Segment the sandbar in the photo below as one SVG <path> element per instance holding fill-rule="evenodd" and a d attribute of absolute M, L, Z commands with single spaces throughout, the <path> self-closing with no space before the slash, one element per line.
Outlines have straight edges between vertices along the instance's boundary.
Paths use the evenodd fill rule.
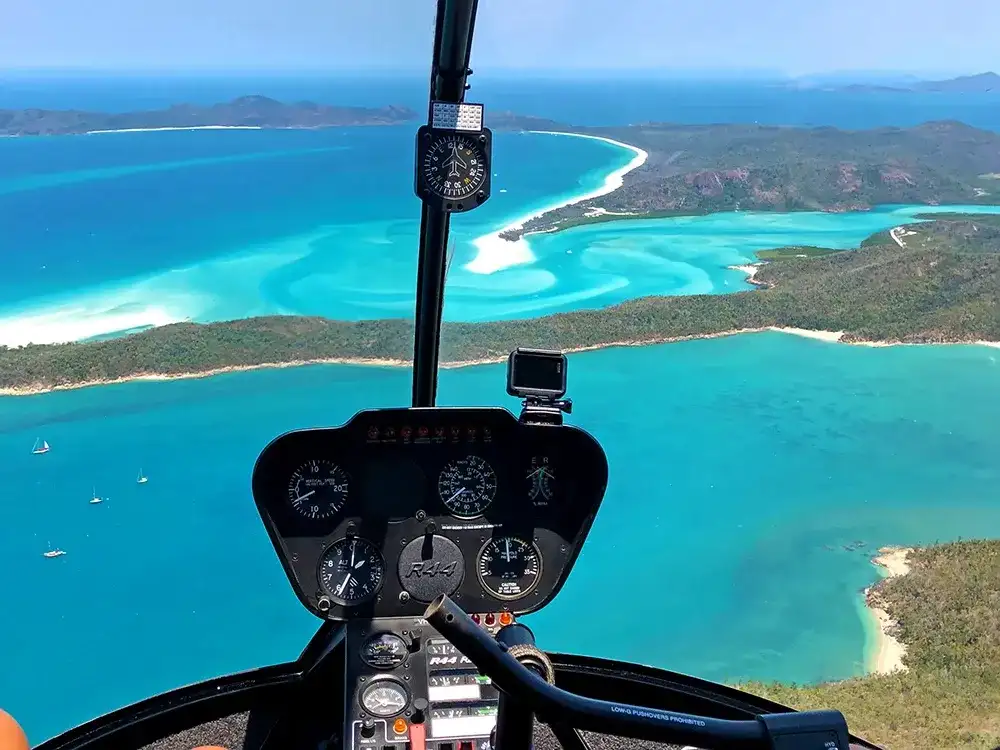
<path fill-rule="evenodd" d="M 634 152 L 634 157 L 627 164 L 608 173 L 601 186 L 518 218 L 495 232 L 480 236 L 473 241 L 478 253 L 464 268 L 468 271 L 479 274 L 490 274 L 509 267 L 532 262 L 535 258 L 525 238 L 509 241 L 501 238 L 501 234 L 522 229 L 525 223 L 557 209 L 608 194 L 622 187 L 625 175 L 643 165 L 648 158 L 648 152 L 633 145 L 605 137 L 586 134 L 551 131 L 526 131 L 531 134 L 583 138 L 604 142 Z"/>

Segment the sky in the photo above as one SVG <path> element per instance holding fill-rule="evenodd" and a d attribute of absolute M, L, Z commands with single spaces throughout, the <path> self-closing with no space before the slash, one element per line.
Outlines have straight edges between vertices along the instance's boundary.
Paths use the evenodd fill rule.
<path fill-rule="evenodd" d="M 995 40 L 1000 23 L 1000 1 L 985 0 L 789 0 L 481 0 L 472 63 L 483 71 L 596 70 L 636 69 L 670 71 L 747 69 L 777 71 L 793 76 L 845 70 L 969 73 L 1000 69 L 1000 44 Z M 10 0 L 0 15 L 0 68 L 185 69 L 235 68 L 333 70 L 367 68 L 425 71 L 428 64 L 436 0 L 81 0 Z"/>

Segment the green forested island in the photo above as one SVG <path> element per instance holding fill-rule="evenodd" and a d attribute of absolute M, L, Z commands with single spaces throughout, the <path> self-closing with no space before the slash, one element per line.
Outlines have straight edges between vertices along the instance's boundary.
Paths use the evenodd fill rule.
<path fill-rule="evenodd" d="M 723 211 L 781 211 L 818 210 L 836 212 L 868 210 L 879 204 L 957 204 L 1000 203 L 1000 133 L 979 129 L 957 122 L 932 122 L 909 128 L 890 127 L 850 132 L 831 127 L 806 128 L 748 125 L 691 125 L 647 124 L 624 127 L 573 128 L 548 121 L 499 113 L 488 120 L 496 128 L 576 132 L 607 137 L 642 148 L 649 154 L 646 163 L 625 175 L 623 187 L 610 194 L 552 211 L 502 236 L 512 240 L 528 232 L 547 231 L 587 222 L 621 220 L 623 216 L 595 215 L 595 209 L 631 214 L 636 218 L 701 214 Z"/>
<path fill-rule="evenodd" d="M 0 136 L 51 135 L 64 135 L 135 129 L 182 128 L 219 126 L 226 127 L 291 128 L 302 129 L 340 126 L 396 124 L 414 119 L 417 114 L 411 109 L 393 106 L 374 108 L 330 106 L 309 102 L 285 103 L 263 96 L 244 96 L 225 103 L 209 105 L 178 104 L 165 109 L 119 113 L 35 109 L 15 110 L 0 109 Z"/>
<path fill-rule="evenodd" d="M 812 686 L 745 684 L 741 688 L 786 705 L 802 709 L 836 707 L 845 714 L 852 732 L 892 750 L 994 750 L 1000 743 L 1000 540 L 955 542 L 910 551 L 907 561 L 911 571 L 905 575 L 886 579 L 873 587 L 880 606 L 896 621 L 896 637 L 906 645 L 905 672 L 869 676 L 838 682 Z"/>
<path fill-rule="evenodd" d="M 620 344 L 656 342 L 772 327 L 784 327 L 843 332 L 842 340 L 910 343 L 1000 341 L 1000 217 L 947 215 L 905 227 L 897 242 L 888 231 L 872 236 L 857 250 L 837 251 L 796 247 L 761 253 L 766 260 L 753 278 L 759 289 L 731 294 L 655 297 L 632 300 L 606 309 L 571 312 L 528 320 L 444 325 L 442 361 L 452 363 L 502 359 L 517 345 L 575 350 Z M 41 390 L 148 375 L 179 375 L 275 364 L 325 360 L 408 361 L 412 354 L 413 329 L 411 320 L 335 321 L 316 317 L 276 316 L 207 324 L 181 323 L 104 341 L 0 349 L 0 387 L 10 392 Z"/>

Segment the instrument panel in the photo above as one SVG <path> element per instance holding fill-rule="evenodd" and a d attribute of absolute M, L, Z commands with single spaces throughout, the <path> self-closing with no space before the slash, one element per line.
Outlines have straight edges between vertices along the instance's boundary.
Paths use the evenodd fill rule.
<path fill-rule="evenodd" d="M 602 501 L 607 482 L 607 460 L 599 444 L 584 431 L 572 426 L 522 423 L 502 408 L 429 408 L 361 411 L 342 427 L 292 431 L 272 441 L 257 459 L 252 484 L 256 505 L 290 581 L 303 604 L 316 615 L 331 620 L 419 615 L 433 598 L 444 592 L 470 613 L 505 610 L 521 614 L 539 609 L 557 593 L 570 571 Z"/>

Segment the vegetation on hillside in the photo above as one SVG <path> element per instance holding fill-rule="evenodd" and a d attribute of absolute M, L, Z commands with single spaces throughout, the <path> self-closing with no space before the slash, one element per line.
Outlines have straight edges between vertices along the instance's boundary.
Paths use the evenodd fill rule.
<path fill-rule="evenodd" d="M 881 581 L 875 586 L 881 605 L 898 624 L 896 636 L 907 646 L 906 671 L 811 686 L 751 683 L 740 687 L 761 696 L 800 709 L 836 707 L 846 715 L 851 732 L 891 750 L 993 750 L 1000 746 L 1000 540 L 955 542 L 912 551 L 909 556 L 910 574 Z"/>
<path fill-rule="evenodd" d="M 310 102 L 285 103 L 263 96 L 244 96 L 228 102 L 209 105 L 177 104 L 165 109 L 129 112 L 91 112 L 75 110 L 45 110 L 36 108 L 20 110 L 0 109 L 0 136 L 68 135 L 111 130 L 220 126 L 305 129 L 344 126 L 396 124 L 416 119 L 416 112 L 404 107 L 392 106 L 377 108 L 329 106 Z"/>
<path fill-rule="evenodd" d="M 825 253 L 794 248 L 778 253 L 756 273 L 755 280 L 766 288 L 733 294 L 641 298 L 601 310 L 579 311 L 533 319 L 485 323 L 445 324 L 442 348 L 443 361 L 451 363 L 503 358 L 516 346 L 536 346 L 571 350 L 620 343 L 643 343 L 773 326 L 843 331 L 847 341 L 952 342 L 985 340 L 1000 341 L 1000 255 L 986 231 L 967 233 L 968 216 L 956 220 L 913 225 L 903 248 L 880 232 L 855 251 Z M 334 321 L 313 317 L 277 316 L 208 324 L 179 323 L 112 340 L 0 349 L 0 389 L 39 389 L 150 374 L 167 375 L 311 360 L 410 360 L 414 333 L 410 320 Z"/>
<path fill-rule="evenodd" d="M 933 122 L 913 127 L 847 131 L 830 127 L 804 128 L 746 125 L 684 125 L 650 124 L 611 128 L 573 128 L 578 132 L 607 136 L 645 149 L 649 155 L 646 164 L 625 176 L 625 185 L 611 194 L 552 211 L 503 236 L 511 240 L 524 233 L 618 219 L 609 215 L 587 216 L 600 207 L 616 212 L 631 212 L 635 218 L 679 214 L 701 214 L 722 211 L 859 211 L 886 204 L 963 204 L 1000 202 L 1000 186 L 990 175 L 1000 172 L 1000 133 L 975 128 L 958 122 Z"/>

